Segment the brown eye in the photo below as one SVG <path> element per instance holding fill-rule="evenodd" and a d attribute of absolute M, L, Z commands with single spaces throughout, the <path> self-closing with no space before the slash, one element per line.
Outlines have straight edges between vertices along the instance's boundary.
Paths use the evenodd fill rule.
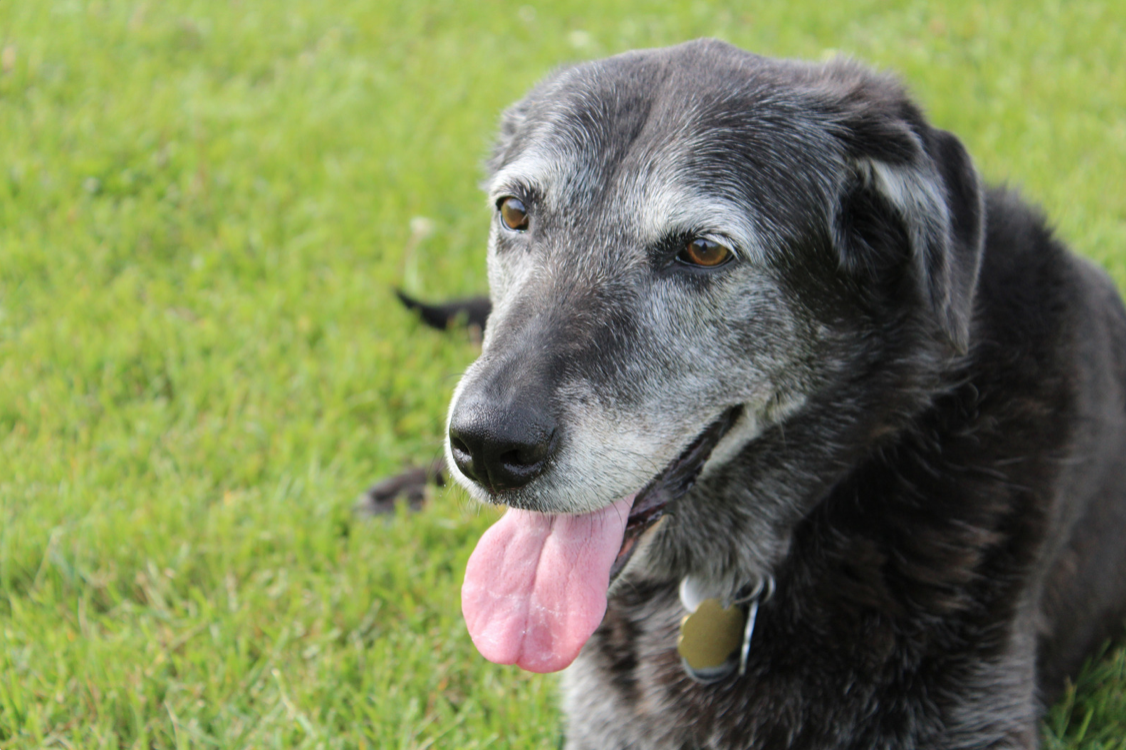
<path fill-rule="evenodd" d="M 515 197 L 507 197 L 502 200 L 499 207 L 502 220 L 509 229 L 520 231 L 527 229 L 528 225 L 528 219 L 526 209 L 523 203 Z"/>
<path fill-rule="evenodd" d="M 678 261 L 692 265 L 706 267 L 713 267 L 721 265 L 732 258 L 733 254 L 730 248 L 716 242 L 702 238 L 696 238 L 687 244 L 677 256 Z"/>

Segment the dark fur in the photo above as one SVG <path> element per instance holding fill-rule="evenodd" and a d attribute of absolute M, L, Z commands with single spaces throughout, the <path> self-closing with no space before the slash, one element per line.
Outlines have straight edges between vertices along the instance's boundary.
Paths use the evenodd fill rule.
<path fill-rule="evenodd" d="M 676 586 L 643 585 L 621 590 L 588 648 L 607 687 L 591 703 L 613 695 L 619 726 L 586 728 L 580 711 L 572 714 L 570 725 L 579 747 L 933 748 L 1037 747 L 1037 718 L 1091 652 L 1121 631 L 1126 603 L 1126 461 L 1123 457 L 1126 314 L 1107 279 L 1054 241 L 1041 218 L 1008 193 L 996 191 L 987 198 L 987 235 L 971 351 L 945 379 L 948 388 L 893 432 L 833 451 L 826 464 L 841 456 L 837 478 L 794 529 L 790 551 L 775 569 L 779 593 L 760 610 L 747 678 L 701 688 L 685 677 L 670 643 L 676 636 Z M 643 728 L 655 724 L 643 696 L 665 691 L 679 730 L 674 737 L 649 737 Z M 766 443 L 799 445 L 818 436 L 817 425 L 779 427 Z M 888 393 L 860 387 L 870 395 L 853 394 L 860 411 L 876 410 Z M 627 725 L 637 744 L 613 743 Z"/>
<path fill-rule="evenodd" d="M 665 423 L 689 436 L 734 402 L 723 402 L 742 357 L 765 373 L 779 407 L 760 407 L 764 429 L 685 497 L 611 596 L 606 618 L 566 677 L 569 748 L 1029 748 L 1037 746 L 1037 719 L 1090 652 L 1122 629 L 1126 598 L 1126 313 L 1109 279 L 1055 240 L 1042 217 L 1009 191 L 982 190 L 968 155 L 954 136 L 930 126 L 895 81 L 844 61 L 821 66 L 765 60 L 718 43 L 702 42 L 611 58 L 556 74 L 507 114 L 490 168 L 495 176 L 531 149 L 579 155 L 585 172 L 551 178 L 568 187 L 550 202 L 530 188 L 521 196 L 538 221 L 525 236 L 495 230 L 490 264 L 537 262 L 544 278 L 498 292 L 482 358 L 466 376 L 450 424 L 492 435 L 536 431 L 554 436 L 534 474 L 501 493 L 454 471 L 456 478 L 485 500 L 558 512 L 601 490 L 576 467 L 565 485 L 555 476 L 570 466 L 569 423 L 604 403 L 628 414 L 659 388 L 669 388 Z M 664 244 L 641 247 L 616 207 L 631 204 L 624 176 L 688 135 L 702 143 L 680 154 L 691 189 L 744 207 L 767 254 L 761 266 L 705 273 L 670 265 Z M 686 677 L 675 650 L 681 577 L 699 573 L 735 585 L 770 571 L 778 593 L 760 609 L 746 676 L 703 687 Z M 722 359 L 680 358 L 681 339 L 649 342 L 654 319 L 648 289 L 660 284 L 678 336 L 750 283 L 759 295 L 780 294 L 786 308 L 763 306 L 744 320 L 716 314 L 699 344 Z M 559 396 L 577 382 L 593 394 L 582 412 Z M 578 255 L 601 242 L 644 263 L 628 264 L 609 251 Z M 698 424 L 676 422 L 686 398 L 700 411 Z M 606 475 L 607 502 L 626 480 Z M 683 381 L 703 384 L 699 393 L 673 390 Z"/>

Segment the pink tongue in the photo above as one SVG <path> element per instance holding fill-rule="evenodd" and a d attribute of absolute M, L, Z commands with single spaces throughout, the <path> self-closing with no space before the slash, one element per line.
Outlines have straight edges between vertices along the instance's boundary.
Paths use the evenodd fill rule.
<path fill-rule="evenodd" d="M 601 510 L 581 515 L 554 515 L 511 509 L 482 536 L 469 560 L 462 589 L 462 611 L 473 642 L 484 657 L 498 664 L 516 664 L 527 671 L 554 672 L 569 666 L 604 617 L 610 568 L 621 546 L 627 520 L 635 495 L 630 495 Z"/>

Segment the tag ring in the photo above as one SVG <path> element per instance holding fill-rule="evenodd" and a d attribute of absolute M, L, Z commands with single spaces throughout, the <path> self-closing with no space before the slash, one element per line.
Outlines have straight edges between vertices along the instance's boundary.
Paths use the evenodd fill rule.
<path fill-rule="evenodd" d="M 766 574 L 758 580 L 754 589 L 747 595 L 732 602 L 747 606 L 747 613 L 740 653 L 738 673 L 740 677 L 745 676 L 751 641 L 760 603 L 767 601 L 773 596 L 776 586 L 773 576 Z"/>

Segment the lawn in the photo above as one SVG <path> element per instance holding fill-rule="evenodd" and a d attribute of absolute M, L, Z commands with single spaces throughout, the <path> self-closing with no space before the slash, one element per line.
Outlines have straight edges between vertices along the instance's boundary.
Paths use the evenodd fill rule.
<path fill-rule="evenodd" d="M 560 728 L 553 680 L 491 665 L 476 655 L 460 620 L 458 590 L 467 555 L 493 517 L 455 490 L 437 493 L 424 511 L 373 522 L 352 517 L 352 500 L 371 480 L 438 453 L 447 399 L 476 348 L 467 335 L 442 336 L 421 327 L 388 294 L 394 284 L 430 298 L 482 291 L 488 212 L 476 184 L 498 112 L 555 65 L 710 34 L 765 54 L 819 58 L 841 51 L 902 74 L 937 123 L 961 135 L 988 180 L 1012 182 L 1045 207 L 1067 242 L 1107 268 L 1126 289 L 1126 8 L 1119 2 L 829 2 L 745 3 L 573 1 L 521 6 L 494 2 L 329 0 L 116 2 L 0 0 L 0 748 L 369 747 L 373 748 L 553 748 Z M 1126 656 L 1118 649 L 1094 664 L 1044 724 L 1046 748 L 1126 749 Z"/>

